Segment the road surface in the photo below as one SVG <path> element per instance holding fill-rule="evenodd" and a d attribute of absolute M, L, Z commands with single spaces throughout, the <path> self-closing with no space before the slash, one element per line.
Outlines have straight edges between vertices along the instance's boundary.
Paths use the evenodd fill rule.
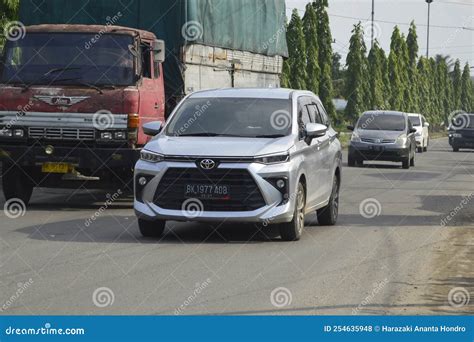
<path fill-rule="evenodd" d="M 223 225 L 216 230 L 209 225 L 169 222 L 162 241 L 141 238 L 131 206 L 131 197 L 122 195 L 111 205 L 105 206 L 106 193 L 101 192 L 36 189 L 31 204 L 22 217 L 11 218 L 15 213 L 0 211 L 0 314 L 44 315 L 69 314 L 159 314 L 240 314 L 331 315 L 374 314 L 474 314 L 474 152 L 451 153 L 446 139 L 433 141 L 429 153 L 417 154 L 416 168 L 404 171 L 397 164 L 381 163 L 362 168 L 344 168 L 340 220 L 336 227 L 318 227 L 314 214 L 307 218 L 307 228 L 300 242 L 281 242 L 275 229 L 268 228 L 261 232 L 251 225 Z"/>

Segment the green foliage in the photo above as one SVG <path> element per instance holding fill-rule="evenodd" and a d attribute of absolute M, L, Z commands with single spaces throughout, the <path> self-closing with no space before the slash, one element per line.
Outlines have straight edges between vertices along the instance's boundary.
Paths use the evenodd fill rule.
<path fill-rule="evenodd" d="M 307 57 L 305 37 L 303 29 L 303 24 L 296 8 L 293 12 L 287 31 L 287 35 L 289 55 L 289 84 L 292 89 L 307 89 Z"/>
<path fill-rule="evenodd" d="M 386 108 L 385 97 L 385 90 L 384 75 L 386 62 L 385 55 L 383 51 L 380 47 L 378 42 L 376 40 L 369 54 L 368 59 L 368 64 L 370 69 L 370 73 L 368 73 L 369 85 L 369 99 L 368 108 L 375 109 L 382 109 Z"/>
<path fill-rule="evenodd" d="M 453 73 L 452 75 L 453 83 L 453 106 L 456 110 L 461 108 L 461 102 L 462 82 L 462 78 L 461 65 L 459 60 L 456 60 Z"/>
<path fill-rule="evenodd" d="M 321 70 L 319 66 L 319 47 L 318 36 L 317 32 L 318 24 L 315 9 L 309 2 L 306 7 L 306 11 L 303 20 L 303 29 L 306 41 L 307 57 L 307 78 L 306 83 L 307 89 L 317 94 L 319 93 L 319 82 L 320 78 Z"/>
<path fill-rule="evenodd" d="M 465 111 L 470 113 L 474 112 L 474 91 L 472 82 L 470 78 L 470 68 L 467 62 L 463 70 L 461 82 L 462 86 L 461 87 L 461 109 Z"/>

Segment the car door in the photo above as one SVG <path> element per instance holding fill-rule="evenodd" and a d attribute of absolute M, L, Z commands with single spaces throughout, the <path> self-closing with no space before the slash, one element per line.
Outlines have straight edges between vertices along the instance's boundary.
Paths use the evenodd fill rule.
<path fill-rule="evenodd" d="M 316 100 L 315 104 L 319 118 L 319 122 L 329 128 L 325 136 L 317 139 L 320 144 L 320 152 L 322 153 L 323 165 L 324 188 L 325 190 L 325 199 L 329 198 L 332 191 L 333 167 L 335 159 L 336 159 L 337 147 L 335 144 L 335 140 L 337 139 L 337 133 L 332 129 L 330 121 L 328 116 L 322 104 L 319 100 Z"/>
<path fill-rule="evenodd" d="M 410 132 L 414 127 L 412 124 L 411 120 L 407 119 L 407 134 L 408 138 L 411 142 L 410 147 L 412 153 L 413 151 L 413 154 L 416 154 L 416 140 L 415 133 L 410 133 Z"/>

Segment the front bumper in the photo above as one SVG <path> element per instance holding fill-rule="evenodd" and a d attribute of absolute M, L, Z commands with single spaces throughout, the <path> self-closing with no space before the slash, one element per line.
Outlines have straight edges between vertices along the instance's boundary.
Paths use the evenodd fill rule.
<path fill-rule="evenodd" d="M 465 137 L 458 138 L 450 137 L 449 139 L 449 143 L 452 147 L 459 148 L 474 148 L 474 138 L 468 139 L 470 138 L 463 138 Z"/>
<path fill-rule="evenodd" d="M 161 180 L 170 168 L 198 168 L 194 162 L 170 162 L 150 163 L 139 160 L 135 168 L 135 178 L 144 176 L 148 177 L 149 181 L 140 191 L 140 196 L 137 196 L 137 180 L 135 179 L 135 194 L 134 207 L 136 216 L 142 219 L 151 221 L 156 220 L 163 220 L 209 222 L 240 222 L 270 224 L 288 222 L 293 219 L 294 205 L 294 196 L 285 196 L 264 178 L 286 178 L 288 182 L 288 193 L 294 193 L 297 171 L 291 168 L 291 162 L 267 166 L 255 163 L 232 163 L 220 164 L 218 168 L 233 170 L 238 169 L 247 170 L 255 182 L 264 200 L 264 205 L 257 209 L 250 211 L 208 211 L 204 205 L 191 215 L 184 207 L 180 210 L 166 209 L 162 208 L 156 204 L 155 196 Z M 182 202 L 186 200 L 183 193 Z M 225 184 L 224 178 L 221 183 Z"/>
<path fill-rule="evenodd" d="M 374 144 L 358 142 L 351 142 L 349 149 L 349 155 L 353 158 L 358 160 L 379 161 L 387 161 L 400 162 L 409 157 L 410 153 L 409 147 L 402 146 L 395 144 Z"/>

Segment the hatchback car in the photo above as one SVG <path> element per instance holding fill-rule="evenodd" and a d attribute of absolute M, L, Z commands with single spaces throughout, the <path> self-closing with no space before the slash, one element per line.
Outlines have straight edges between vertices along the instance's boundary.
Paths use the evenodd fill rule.
<path fill-rule="evenodd" d="M 282 89 L 222 89 L 197 92 L 188 96 L 177 106 L 164 127 L 159 122 L 144 124 L 144 132 L 155 137 L 144 147 L 135 169 L 135 195 L 134 206 L 142 236 L 157 237 L 164 232 L 166 220 L 184 221 L 258 223 L 265 226 L 272 224 L 278 225 L 282 240 L 298 240 L 303 231 L 306 214 L 316 211 L 319 223 L 323 225 L 334 225 L 338 217 L 339 201 L 339 190 L 341 182 L 341 144 L 319 99 L 311 92 Z"/>
<path fill-rule="evenodd" d="M 416 145 L 415 134 L 416 130 L 412 125 L 406 113 L 393 111 L 369 111 L 364 113 L 359 119 L 355 127 L 349 126 L 347 128 L 353 131 L 349 148 L 348 161 L 348 166 L 363 165 L 364 161 L 372 160 L 379 161 L 401 162 L 404 169 L 408 169 L 415 164 Z"/>
<path fill-rule="evenodd" d="M 423 115 L 410 113 L 408 116 L 413 126 L 416 130 L 415 137 L 418 153 L 427 152 L 430 140 L 429 135 L 429 124 Z"/>
<path fill-rule="evenodd" d="M 454 152 L 458 152 L 460 149 L 474 149 L 474 113 L 469 114 L 467 113 L 461 113 L 454 117 L 451 124 L 449 128 L 449 142 Z"/>

